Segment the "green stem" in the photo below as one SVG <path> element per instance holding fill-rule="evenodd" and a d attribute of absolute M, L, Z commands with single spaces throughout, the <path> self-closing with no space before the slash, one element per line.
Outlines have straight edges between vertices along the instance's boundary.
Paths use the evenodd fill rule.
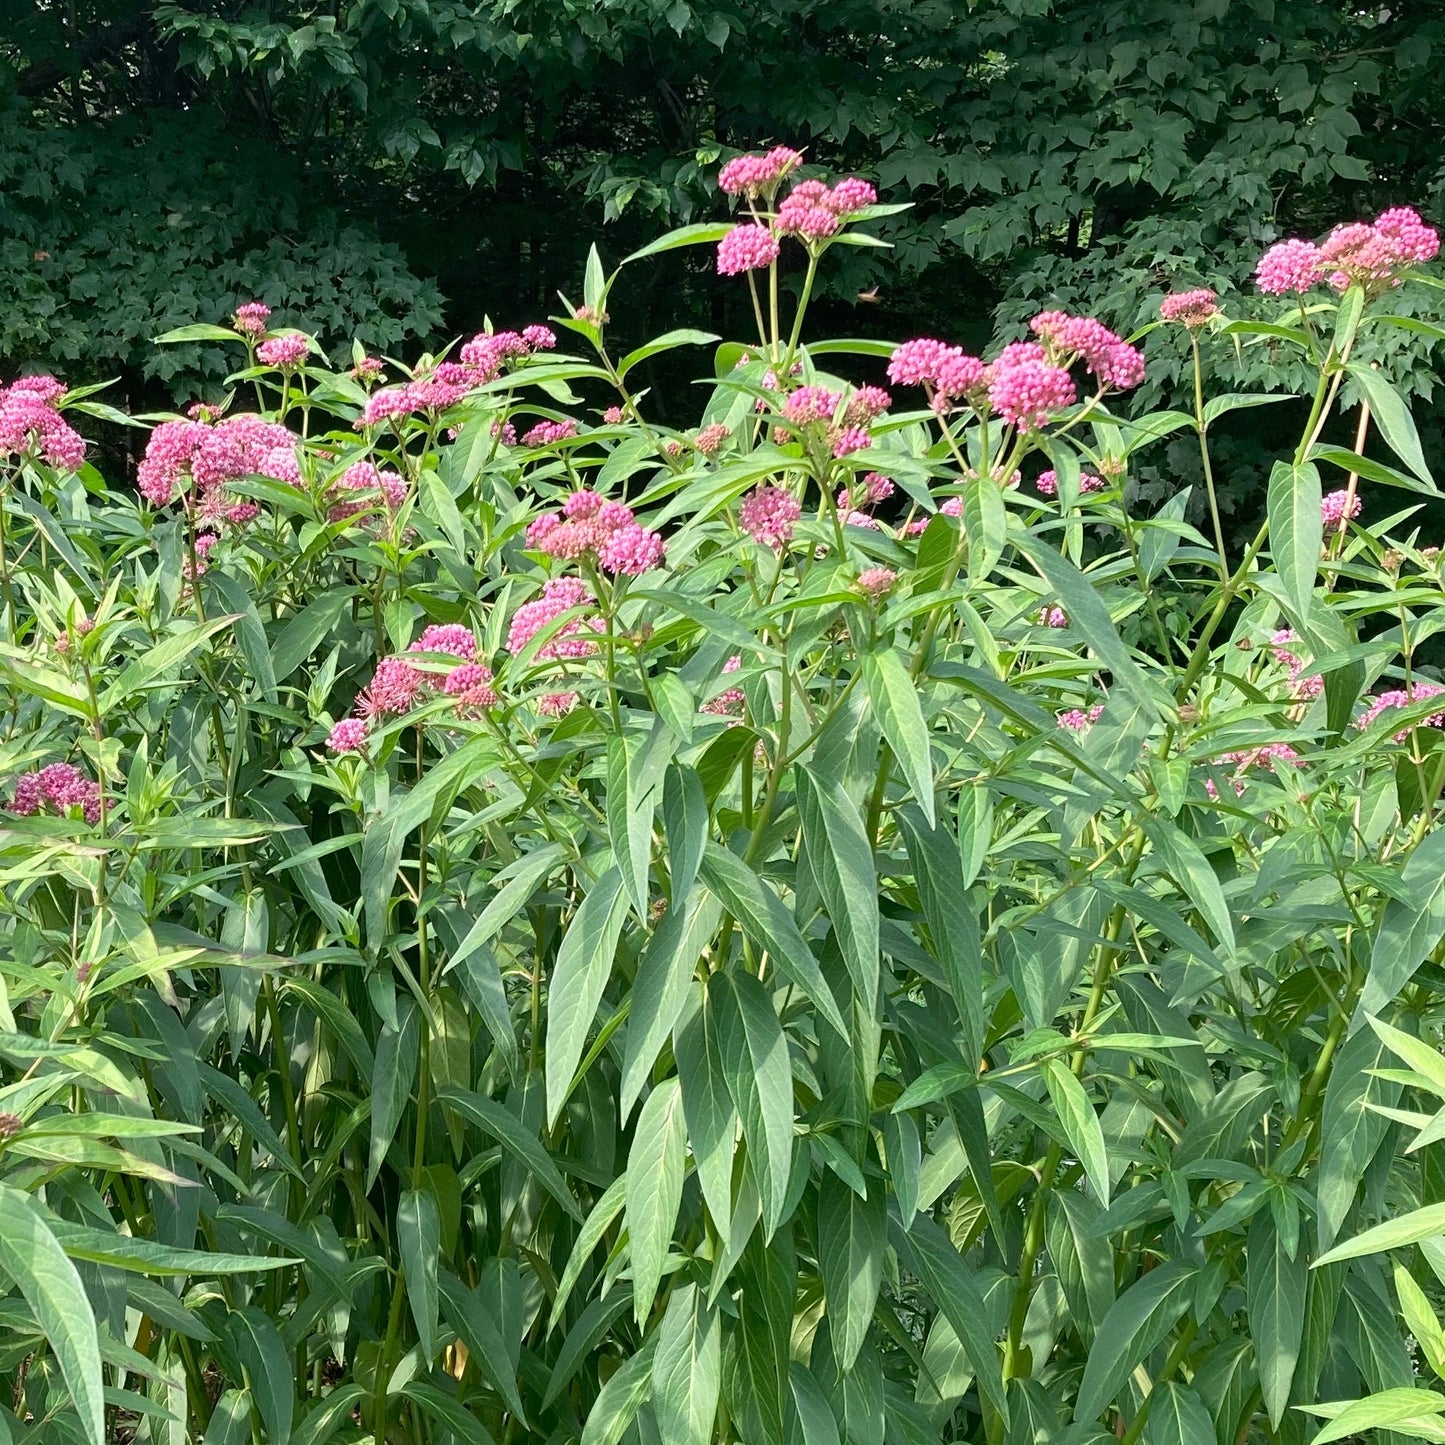
<path fill-rule="evenodd" d="M 1224 539 L 1207 436 L 1208 423 L 1205 418 L 1204 409 L 1201 356 L 1197 337 L 1192 330 L 1189 337 L 1192 350 L 1195 409 L 1195 420 L 1208 499 L 1218 555 L 1221 582 L 1227 585 L 1228 569 Z"/>

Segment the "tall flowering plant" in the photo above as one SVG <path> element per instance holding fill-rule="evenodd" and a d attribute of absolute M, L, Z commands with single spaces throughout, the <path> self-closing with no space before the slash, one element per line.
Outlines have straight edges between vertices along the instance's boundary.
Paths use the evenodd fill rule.
<path fill-rule="evenodd" d="M 259 303 L 172 336 L 236 347 L 228 393 L 152 425 L 135 478 L 99 479 L 70 418 L 104 404 L 30 377 L 1 390 L 0 1127 L 1 1435 L 19 1441 L 574 1442 L 597 1445 L 914 1445 L 937 1441 L 1326 1442 L 1374 1428 L 1432 1441 L 1445 1429 L 1439 1022 L 1442 935 L 1441 556 L 1412 509 L 1436 493 L 1422 446 L 1389 378 L 1351 359 L 1359 335 L 1389 325 L 1393 283 L 1434 260 L 1435 233 L 1407 211 L 1273 249 L 1259 264 L 1266 315 L 1228 317 L 1202 288 L 1161 299 L 1159 326 L 1185 327 L 1191 344 L 1295 349 L 1319 380 L 1253 539 L 1195 530 L 1185 494 L 1141 516 L 1131 469 L 1164 436 L 1194 431 L 1212 494 L 1210 427 L 1241 395 L 1137 415 L 1148 341 L 1055 309 L 979 357 L 933 337 L 892 344 L 806 340 L 807 297 L 831 246 L 867 244 L 877 196 L 862 179 L 804 177 L 802 156 L 785 149 L 730 160 L 718 178 L 737 215 L 666 235 L 623 263 L 698 245 L 751 297 L 756 336 L 672 332 L 622 355 L 610 343 L 610 277 L 593 251 L 577 302 L 406 366 L 359 352 L 345 373 Z M 638 379 L 654 356 L 713 346 L 702 412 L 685 428 L 653 415 Z M 1335 408 L 1347 380 L 1366 401 L 1340 443 Z"/>

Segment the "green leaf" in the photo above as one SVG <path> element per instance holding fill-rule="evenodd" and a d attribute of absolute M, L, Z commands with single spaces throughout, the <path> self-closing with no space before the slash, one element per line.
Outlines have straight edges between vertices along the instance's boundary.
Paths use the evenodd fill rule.
<path fill-rule="evenodd" d="M 1142 1435 L 1143 1445 L 1215 1445 L 1214 1423 L 1208 1410 L 1194 1389 L 1171 1381 L 1157 1383 L 1150 1395 L 1149 1416 Z"/>
<path fill-rule="evenodd" d="M 905 667 L 898 649 L 864 653 L 861 660 L 872 711 L 913 793 L 918 806 L 931 827 L 936 820 L 935 789 L 928 728 L 923 714 L 917 685 Z"/>
<path fill-rule="evenodd" d="M 553 1300 L 547 1328 L 549 1332 L 556 1327 L 586 1263 L 625 1206 L 626 1178 L 625 1173 L 614 1179 L 587 1217 L 579 1233 Z"/>
<path fill-rule="evenodd" d="M 405 1398 L 414 1401 L 432 1418 L 447 1427 L 453 1439 L 464 1445 L 493 1445 L 492 1435 L 455 1396 L 429 1380 L 409 1380 L 398 1392 Z"/>
<path fill-rule="evenodd" d="M 193 625 L 160 641 L 141 656 L 128 664 L 100 696 L 99 705 L 100 716 L 108 716 L 125 704 L 134 701 L 139 693 L 181 663 L 218 633 L 234 624 L 237 618 L 233 615 L 213 619 L 203 624 Z"/>
<path fill-rule="evenodd" d="M 250 1273 L 292 1266 L 300 1262 L 297 1258 L 214 1253 L 164 1245 L 156 1241 L 87 1227 L 57 1218 L 47 1222 L 53 1234 L 69 1257 L 151 1276 L 216 1276 Z"/>
<path fill-rule="evenodd" d="M 158 345 L 210 341 L 240 343 L 242 338 L 233 330 L 213 324 L 197 323 L 173 329 L 153 338 L 153 342 Z"/>
<path fill-rule="evenodd" d="M 635 1418 L 639 1409 L 652 1392 L 652 1374 L 656 1342 L 654 1338 L 623 1363 L 609 1379 L 596 1398 L 583 1430 L 581 1445 L 617 1445 Z"/>
<path fill-rule="evenodd" d="M 787 1045 L 769 993 L 753 976 L 732 966 L 713 975 L 707 991 L 723 1074 L 739 1117 L 761 1203 L 765 1230 L 770 1237 L 784 1217 L 792 1155 L 794 1121 L 793 1078 Z"/>
<path fill-rule="evenodd" d="M 79 1275 L 28 1194 L 0 1183 L 0 1267 L 19 1290 L 51 1348 L 90 1445 L 107 1445 L 103 1376 L 96 1320 Z"/>
<path fill-rule="evenodd" d="M 416 1072 L 420 1041 L 420 1015 L 412 1001 L 407 998 L 398 1007 L 398 1027 L 383 1023 L 378 1040 L 374 1073 L 369 1081 L 372 1101 L 370 1142 L 367 1182 L 368 1190 L 375 1183 L 409 1100 Z"/>
<path fill-rule="evenodd" d="M 698 964 L 714 936 L 723 910 L 714 896 L 700 889 L 669 907 L 644 950 L 632 989 L 620 1093 L 621 1119 L 628 1119 L 662 1048 L 681 1015 Z"/>
<path fill-rule="evenodd" d="M 877 875 L 871 847 L 858 809 L 837 781 L 800 766 L 796 772 L 799 808 L 808 861 L 825 904 L 847 968 L 865 1008 L 872 1012 L 878 996 L 880 924 Z"/>
<path fill-rule="evenodd" d="M 619 377 L 624 378 L 633 367 L 655 356 L 683 346 L 705 345 L 721 340 L 717 334 L 689 328 L 671 330 L 628 353 L 617 366 Z"/>
<path fill-rule="evenodd" d="M 1398 887 L 1386 904 L 1370 954 L 1369 971 L 1356 1008 L 1355 1021 L 1380 1012 L 1396 998 L 1445 935 L 1445 829 L 1428 832 L 1397 873 Z"/>
<path fill-rule="evenodd" d="M 787 1445 L 840 1445 L 837 1421 L 826 1398 L 813 1375 L 797 1362 L 789 1365 L 790 1409 L 787 1420 Z"/>
<path fill-rule="evenodd" d="M 1272 469 L 1268 485 L 1267 506 L 1272 553 L 1279 576 L 1300 620 L 1308 619 L 1322 547 L 1321 487 L 1318 469 L 1309 461 L 1297 467 L 1278 460 Z"/>
<path fill-rule="evenodd" d="M 455 1109 L 493 1138 L 575 1219 L 582 1221 L 581 1212 L 555 1164 L 537 1137 L 528 1131 L 520 1119 L 504 1105 L 475 1093 L 450 1086 L 444 1086 L 437 1090 L 437 1101 Z"/>
<path fill-rule="evenodd" d="M 680 1086 L 674 1078 L 657 1086 L 643 1103 L 628 1158 L 625 1216 L 631 1258 L 635 1318 L 640 1326 L 651 1310 L 672 1240 L 681 1201 L 686 1163 L 687 1131 Z"/>
<path fill-rule="evenodd" d="M 355 593 L 352 588 L 336 588 L 324 593 L 310 602 L 286 623 L 271 646 L 270 654 L 272 671 L 277 682 L 284 681 L 334 630 L 337 622 Z"/>
<path fill-rule="evenodd" d="M 1187 1261 L 1177 1260 L 1164 1262 L 1142 1276 L 1116 1299 L 1099 1328 L 1089 1352 L 1076 1399 L 1074 1414 L 1079 1425 L 1097 1418 L 1110 1405 L 1137 1365 L 1146 1359 L 1163 1340 L 1191 1302 L 1196 1270 Z"/>
<path fill-rule="evenodd" d="M 1101 1124 L 1083 1085 L 1066 1064 L 1058 1058 L 1049 1058 L 1043 1064 L 1044 1080 L 1069 1144 L 1080 1163 L 1100 1205 L 1107 1208 L 1111 1194 L 1107 1151 Z"/>
<path fill-rule="evenodd" d="M 406 1291 L 424 1360 L 429 1362 L 435 1357 L 439 1299 L 437 1271 L 441 1239 L 440 1219 L 435 1198 L 429 1191 L 407 1190 L 400 1194 L 396 1211 L 396 1228 L 399 1254 L 404 1274 Z"/>
<path fill-rule="evenodd" d="M 688 246 L 718 242 L 734 228 L 734 222 L 705 222 L 686 225 L 669 232 L 626 257 L 621 264 L 625 265 L 654 255 Z"/>
<path fill-rule="evenodd" d="M 1389 446 L 1412 473 L 1433 487 L 1433 478 L 1426 464 L 1418 433 L 1408 407 L 1395 388 L 1382 372 L 1364 363 L 1352 362 L 1345 369 L 1369 404 L 1375 425 Z"/>
<path fill-rule="evenodd" d="M 818 1252 L 831 1338 L 839 1370 L 845 1374 L 851 1370 L 868 1335 L 881 1286 L 886 1244 L 886 1207 L 882 1191 L 876 1184 L 869 1199 L 862 1199 L 831 1171 L 824 1171 L 818 1191 Z"/>
<path fill-rule="evenodd" d="M 265 1427 L 268 1445 L 289 1445 L 293 1420 L 294 1404 L 291 1365 L 285 1346 L 273 1322 L 256 1307 L 249 1305 L 230 1314 L 231 1337 L 244 1369 L 247 1384 Z"/>
<path fill-rule="evenodd" d="M 704 992 L 701 1004 L 685 1021 L 675 1038 L 674 1049 L 690 1142 L 702 1195 L 718 1234 L 726 1239 L 732 1215 L 732 1181 L 737 1113 L 727 1081 L 714 1022 L 715 1000 L 710 989 Z"/>
<path fill-rule="evenodd" d="M 501 1331 L 501 1323 L 482 1301 L 477 1291 L 468 1288 L 462 1281 L 445 1269 L 440 1269 L 438 1280 L 441 1308 L 448 1323 L 461 1339 L 482 1372 L 513 1412 L 523 1420 L 525 1416 L 517 1385 L 515 1367 L 508 1353 Z"/>
<path fill-rule="evenodd" d="M 1264 1405 L 1273 1427 L 1277 1429 L 1286 1409 L 1301 1348 L 1304 1327 L 1308 1265 L 1302 1251 L 1296 1250 L 1297 1258 L 1291 1259 L 1283 1236 L 1269 1211 L 1260 1211 L 1251 1223 L 1247 1247 L 1247 1316 L 1254 1345 Z"/>
<path fill-rule="evenodd" d="M 657 1344 L 653 1364 L 652 1404 L 661 1440 L 670 1445 L 711 1445 L 721 1382 L 721 1326 L 717 1315 L 707 1304 L 700 1289 L 689 1283 L 673 1290 L 657 1333 Z"/>
<path fill-rule="evenodd" d="M 670 898 L 673 905 L 686 898 L 692 888 L 708 837 L 709 817 L 706 797 L 696 770 L 673 763 L 667 768 L 663 788 L 663 819 L 668 852 L 667 856 Z"/>
<path fill-rule="evenodd" d="M 620 871 L 615 865 L 602 874 L 588 891 L 564 935 L 549 984 L 546 1030 L 546 1089 L 548 1126 L 554 1127 L 573 1086 L 574 1076 L 611 973 L 620 934 L 629 909 Z"/>
<path fill-rule="evenodd" d="M 1007 1424 L 1009 1412 L 1003 1388 L 999 1353 L 987 1323 L 988 1317 L 979 1283 L 946 1233 L 928 1215 L 919 1213 L 906 1233 L 897 1220 L 890 1220 L 890 1235 L 899 1254 L 910 1260 L 927 1293 L 951 1325 L 973 1367 L 982 1393 Z"/>
<path fill-rule="evenodd" d="M 1337 1261 L 1358 1258 L 1404 1247 L 1432 1237 L 1445 1234 L 1445 1202 L 1436 1202 L 1391 1218 L 1334 1247 L 1314 1261 L 1313 1268 Z"/>
<path fill-rule="evenodd" d="M 795 984 L 841 1038 L 849 1038 L 847 1026 L 808 943 L 780 899 L 737 855 L 717 844 L 708 841 L 699 870 L 705 884 L 719 898 L 754 944 L 767 950 L 785 976 Z"/>
<path fill-rule="evenodd" d="M 1220 948 L 1228 955 L 1235 952 L 1235 937 L 1231 915 L 1219 879 L 1198 844 L 1166 819 L 1156 816 L 1141 820 L 1141 825 L 1175 882 L 1208 924 Z"/>
<path fill-rule="evenodd" d="M 1445 1422 L 1438 1418 L 1445 1410 L 1445 1397 L 1433 1391 L 1399 1386 L 1358 1400 L 1297 1407 L 1310 1413 L 1325 1414 L 1331 1421 L 1313 1437 L 1309 1445 L 1328 1445 L 1332 1441 L 1359 1436 L 1370 1430 L 1392 1430 L 1398 1433 L 1414 1434 L 1408 1427 L 1413 1423 L 1422 1422 L 1445 1430 Z M 1438 1439 L 1433 1429 L 1429 1434 L 1416 1434 L 1415 1438 Z"/>
<path fill-rule="evenodd" d="M 966 483 L 962 500 L 962 515 L 969 576 L 977 583 L 985 581 L 1002 556 L 1007 536 L 1007 509 L 1003 500 L 1001 487 L 991 478 L 980 477 Z"/>

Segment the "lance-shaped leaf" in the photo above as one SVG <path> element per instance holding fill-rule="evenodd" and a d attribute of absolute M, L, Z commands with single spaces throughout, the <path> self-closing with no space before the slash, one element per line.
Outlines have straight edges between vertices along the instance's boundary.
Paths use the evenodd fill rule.
<path fill-rule="evenodd" d="M 687 1131 L 680 1086 L 674 1078 L 656 1087 L 642 1106 L 628 1158 L 625 1216 L 631 1253 L 635 1318 L 640 1325 L 650 1312 L 672 1240 L 681 1200 L 686 1162 Z"/>
<path fill-rule="evenodd" d="M 1317 468 L 1309 461 L 1295 467 L 1284 461 L 1276 461 L 1271 472 L 1267 494 L 1267 512 L 1270 528 L 1271 550 L 1280 579 L 1298 616 L 1302 620 L 1308 619 L 1322 547 L 1321 484 Z"/>
<path fill-rule="evenodd" d="M 727 1238 L 732 1214 L 732 1178 L 738 1116 L 727 1081 L 714 1018 L 715 1002 L 709 989 L 675 1036 L 674 1048 L 691 1148 L 704 1201 L 719 1235 Z"/>
<path fill-rule="evenodd" d="M 1247 1290 L 1247 1317 L 1255 1347 L 1262 1397 L 1272 1425 L 1277 1429 L 1286 1409 L 1303 1338 L 1308 1267 L 1303 1251 L 1296 1250 L 1297 1258 L 1291 1258 L 1283 1235 L 1275 1226 L 1271 1213 L 1263 1210 L 1255 1216 L 1248 1235 Z"/>
<path fill-rule="evenodd" d="M 936 820 L 933 772 L 928 728 L 922 710 L 917 686 L 895 648 L 863 654 L 862 667 L 872 712 L 930 827 Z"/>
<path fill-rule="evenodd" d="M 429 1191 L 405 1190 L 399 1197 L 396 1215 L 396 1230 L 407 1295 L 424 1359 L 429 1361 L 434 1357 L 439 1306 L 438 1265 L 441 1237 L 440 1219 L 435 1198 Z"/>
<path fill-rule="evenodd" d="M 1110 1193 L 1108 1158 L 1102 1126 L 1083 1085 L 1068 1066 L 1058 1058 L 1050 1058 L 1044 1062 L 1043 1070 L 1046 1086 L 1069 1144 L 1080 1163 L 1100 1205 L 1108 1207 Z"/>
<path fill-rule="evenodd" d="M 1397 888 L 1387 902 L 1370 954 L 1369 972 L 1359 998 L 1354 1022 L 1357 1027 L 1366 1015 L 1379 1013 L 1394 1000 L 1445 935 L 1445 829 L 1428 832 L 1397 873 Z"/>
<path fill-rule="evenodd" d="M 673 1291 L 658 1331 L 653 1367 L 652 1403 L 661 1439 L 671 1445 L 711 1445 L 721 1380 L 721 1324 L 715 1311 L 708 1307 L 702 1290 L 688 1283 Z"/>
<path fill-rule="evenodd" d="M 546 1094 L 548 1127 L 554 1127 L 572 1087 L 574 1076 L 609 978 L 629 904 L 619 868 L 608 868 L 588 891 L 566 931 L 549 984 L 546 1035 Z"/>
<path fill-rule="evenodd" d="M 831 1322 L 830 1336 L 839 1370 L 845 1374 L 852 1369 L 871 1326 L 881 1284 L 886 1240 L 886 1204 L 881 1188 L 875 1185 L 868 1198 L 862 1199 L 830 1170 L 823 1173 L 818 1195 L 818 1253 L 828 1317 Z"/>
<path fill-rule="evenodd" d="M 877 875 L 872 850 L 857 807 L 837 782 L 799 766 L 797 770 L 799 806 L 807 858 L 825 904 L 848 972 L 866 1010 L 873 1010 L 878 993 L 880 928 Z"/>

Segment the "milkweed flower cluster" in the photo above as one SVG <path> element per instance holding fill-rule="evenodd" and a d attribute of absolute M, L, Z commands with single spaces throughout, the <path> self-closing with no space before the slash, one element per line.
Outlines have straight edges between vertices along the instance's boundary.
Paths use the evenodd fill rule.
<path fill-rule="evenodd" d="M 1055 605 L 1050 605 L 1042 608 L 1038 615 L 1038 624 L 1051 628 L 1066 628 L 1069 624 L 1069 619 L 1067 613 L 1062 607 Z"/>
<path fill-rule="evenodd" d="M 714 423 L 702 428 L 697 434 L 693 442 L 694 449 L 703 456 L 712 456 L 718 452 L 731 433 L 731 429 L 724 424 Z"/>
<path fill-rule="evenodd" d="M 922 385 L 938 409 L 965 398 L 974 399 L 985 386 L 986 367 L 981 359 L 962 350 L 931 338 L 915 338 L 902 344 L 894 350 L 887 369 L 889 380 L 898 385 Z"/>
<path fill-rule="evenodd" d="M 360 461 L 347 468 L 334 485 L 336 490 L 347 495 L 347 500 L 333 502 L 328 509 L 328 521 L 343 521 L 383 505 L 390 513 L 399 510 L 408 496 L 407 482 L 397 473 L 390 470 L 381 470 L 371 461 Z"/>
<path fill-rule="evenodd" d="M 1051 417 L 1073 405 L 1077 395 L 1073 380 L 1066 369 L 1052 365 L 1041 355 L 1011 358 L 1011 364 L 997 367 L 988 387 L 988 402 L 1004 421 L 1022 431 L 1034 431 L 1045 425 Z"/>
<path fill-rule="evenodd" d="M 85 442 L 62 416 L 56 405 L 68 390 L 63 383 L 46 374 L 19 377 L 9 387 L 0 387 L 0 460 L 7 454 L 36 457 L 58 470 L 72 472 L 84 464 Z"/>
<path fill-rule="evenodd" d="M 238 332 L 251 337 L 258 337 L 263 335 L 272 312 L 270 306 L 258 301 L 251 301 L 238 306 L 233 315 L 233 325 Z"/>
<path fill-rule="evenodd" d="M 1356 721 L 1356 726 L 1363 731 L 1388 711 L 1405 707 L 1439 696 L 1445 696 L 1445 687 L 1433 683 L 1421 681 L 1413 683 L 1406 688 L 1390 690 L 1369 699 L 1369 705 Z M 1430 714 L 1416 724 L 1437 728 L 1445 727 L 1445 711 Z M 1393 741 L 1402 742 L 1408 738 L 1410 729 L 1405 728 L 1393 733 Z"/>
<path fill-rule="evenodd" d="M 1096 722 L 1104 711 L 1104 703 L 1092 705 L 1088 710 L 1071 709 L 1058 713 L 1057 724 L 1060 728 L 1080 734 Z"/>
<path fill-rule="evenodd" d="M 718 183 L 721 190 L 728 195 L 744 194 L 753 197 L 771 192 L 784 176 L 801 165 L 803 158 L 800 152 L 784 146 L 777 146 L 762 154 L 746 154 L 735 157 L 724 164 L 719 172 Z"/>
<path fill-rule="evenodd" d="M 507 647 L 511 653 L 519 653 L 540 633 L 547 629 L 565 614 L 577 608 L 591 607 L 596 600 L 584 582 L 573 576 L 548 579 L 540 596 L 519 607 L 510 624 Z M 538 649 L 536 657 L 549 660 L 590 658 L 597 650 L 595 616 L 584 613 L 570 619 Z"/>
<path fill-rule="evenodd" d="M 778 239 L 767 226 L 757 223 L 746 223 L 736 227 L 724 236 L 718 246 L 716 264 L 718 274 L 726 276 L 738 275 L 748 271 L 766 268 L 778 259 L 781 249 Z"/>
<path fill-rule="evenodd" d="M 356 425 L 366 428 L 417 412 L 439 412 L 459 402 L 471 391 L 497 378 L 509 362 L 523 361 L 537 352 L 556 348 L 556 336 L 547 326 L 531 325 L 518 332 L 479 333 L 461 347 L 458 362 L 438 362 L 430 372 L 402 385 L 380 389 L 370 396 Z"/>
<path fill-rule="evenodd" d="M 295 369 L 304 363 L 310 351 L 309 339 L 300 332 L 288 332 L 263 341 L 256 349 L 256 357 L 263 364 L 281 369 Z"/>
<path fill-rule="evenodd" d="M 790 492 L 770 484 L 764 484 L 754 489 L 743 501 L 739 510 L 739 518 L 742 528 L 756 541 L 777 551 L 783 550 L 792 539 L 795 524 L 801 516 L 801 504 Z"/>
<path fill-rule="evenodd" d="M 1432 260 L 1439 252 L 1439 235 L 1413 209 L 1402 207 L 1384 211 L 1373 223 L 1353 222 L 1336 226 L 1322 244 L 1296 239 L 1286 240 L 1268 248 L 1256 266 L 1256 280 L 1260 290 L 1267 294 L 1304 293 L 1323 280 L 1339 292 L 1356 282 L 1375 295 L 1399 284 L 1402 269 Z"/>
<path fill-rule="evenodd" d="M 1034 317 L 1030 323 L 1031 330 L 1044 342 L 1050 364 L 1066 368 L 1081 361 L 1086 371 L 1097 379 L 1102 387 L 1117 390 L 1128 390 L 1138 385 L 1144 380 L 1145 366 L 1142 352 L 1094 318 L 1077 316 L 1060 311 L 1046 311 Z"/>
<path fill-rule="evenodd" d="M 859 590 L 874 600 L 880 599 L 889 592 L 897 581 L 898 575 L 895 570 L 880 566 L 866 569 L 858 574 L 856 584 Z"/>
<path fill-rule="evenodd" d="M 1236 796 L 1242 796 L 1246 788 L 1246 773 L 1257 767 L 1273 774 L 1279 766 L 1303 767 L 1303 760 L 1291 744 L 1275 743 L 1252 748 L 1230 751 L 1220 756 L 1215 765 L 1232 767 L 1234 771 L 1229 780 Z M 1218 788 L 1213 778 L 1205 779 L 1205 791 L 1212 800 L 1218 801 Z"/>
<path fill-rule="evenodd" d="M 53 763 L 42 769 L 22 775 L 15 782 L 8 811 L 19 816 L 29 816 L 49 810 L 61 816 L 67 816 L 72 808 L 79 807 L 86 822 L 93 824 L 99 821 L 101 813 L 100 786 L 69 763 Z"/>
<path fill-rule="evenodd" d="M 776 219 L 777 230 L 782 234 L 796 236 L 806 241 L 822 239 L 836 234 L 847 219 L 877 202 L 877 191 L 871 184 L 858 178 L 848 178 L 830 187 L 818 179 L 798 182 L 779 206 Z"/>
<path fill-rule="evenodd" d="M 540 715 L 549 718 L 558 718 L 571 711 L 580 698 L 576 691 L 563 691 L 543 694 L 538 700 L 537 709 Z"/>
<path fill-rule="evenodd" d="M 866 507 L 874 506 L 894 495 L 896 489 L 893 480 L 884 474 L 875 471 L 866 473 L 861 479 L 856 478 L 838 489 L 835 498 L 835 504 L 839 511 L 849 512 Z"/>
<path fill-rule="evenodd" d="M 833 457 L 839 460 L 871 445 L 870 424 L 892 404 L 888 392 L 876 386 L 863 386 L 846 395 L 820 386 L 802 386 L 788 394 L 783 401 L 781 412 L 786 421 L 796 428 L 823 427 L 827 446 Z M 784 431 L 777 439 L 786 440 L 788 435 Z"/>
<path fill-rule="evenodd" d="M 1275 662 L 1288 671 L 1291 697 L 1296 701 L 1307 702 L 1317 698 L 1323 690 L 1324 681 L 1321 674 L 1307 672 L 1306 665 L 1291 648 L 1298 642 L 1297 636 L 1290 627 L 1275 631 L 1271 638 L 1272 654 Z"/>
<path fill-rule="evenodd" d="M 364 749 L 369 733 L 369 726 L 366 719 L 358 717 L 346 717 L 334 724 L 328 736 L 327 747 L 333 753 L 359 752 Z"/>
<path fill-rule="evenodd" d="M 1340 489 L 1325 495 L 1321 501 L 1321 520 L 1326 527 L 1339 527 L 1344 521 L 1356 519 L 1361 512 L 1362 500 L 1358 493 L 1351 495 L 1348 489 Z"/>
<path fill-rule="evenodd" d="M 530 447 L 538 447 L 552 444 L 576 436 L 578 431 L 577 423 L 569 418 L 561 421 L 545 420 L 537 423 L 521 436 L 522 445 Z"/>
<path fill-rule="evenodd" d="M 154 428 L 136 475 L 141 495 L 156 508 L 169 505 L 194 486 L 194 495 L 187 498 L 202 525 L 213 526 L 223 522 L 238 526 L 258 514 L 256 504 L 235 498 L 228 485 L 250 475 L 261 476 L 298 485 L 301 479 L 297 454 L 297 438 L 283 426 L 251 414 L 242 414 L 216 422 L 190 420 L 165 422 Z"/>
<path fill-rule="evenodd" d="M 1080 496 L 1104 490 L 1108 487 L 1104 479 L 1096 474 L 1080 472 L 1078 489 Z M 1040 473 L 1034 484 L 1041 495 L 1053 497 L 1057 494 L 1057 477 L 1055 469 L 1048 469 Z"/>
<path fill-rule="evenodd" d="M 746 696 L 741 688 L 729 687 L 702 704 L 700 711 L 710 715 L 727 717 L 736 719 L 742 715 L 746 702 Z M 724 676 L 739 672 L 742 661 L 740 653 L 729 657 L 721 670 Z"/>
<path fill-rule="evenodd" d="M 1210 288 L 1205 287 L 1168 295 L 1160 303 L 1159 312 L 1162 319 L 1171 322 L 1177 322 L 1191 329 L 1202 326 L 1220 311 L 1217 301 L 1217 294 Z"/>
<path fill-rule="evenodd" d="M 666 546 L 660 534 L 639 524 L 631 508 L 618 501 L 610 501 L 589 488 L 570 493 L 559 512 L 547 513 L 530 523 L 526 533 L 527 546 L 569 562 L 590 556 L 606 571 L 615 574 L 638 575 L 661 563 Z"/>

